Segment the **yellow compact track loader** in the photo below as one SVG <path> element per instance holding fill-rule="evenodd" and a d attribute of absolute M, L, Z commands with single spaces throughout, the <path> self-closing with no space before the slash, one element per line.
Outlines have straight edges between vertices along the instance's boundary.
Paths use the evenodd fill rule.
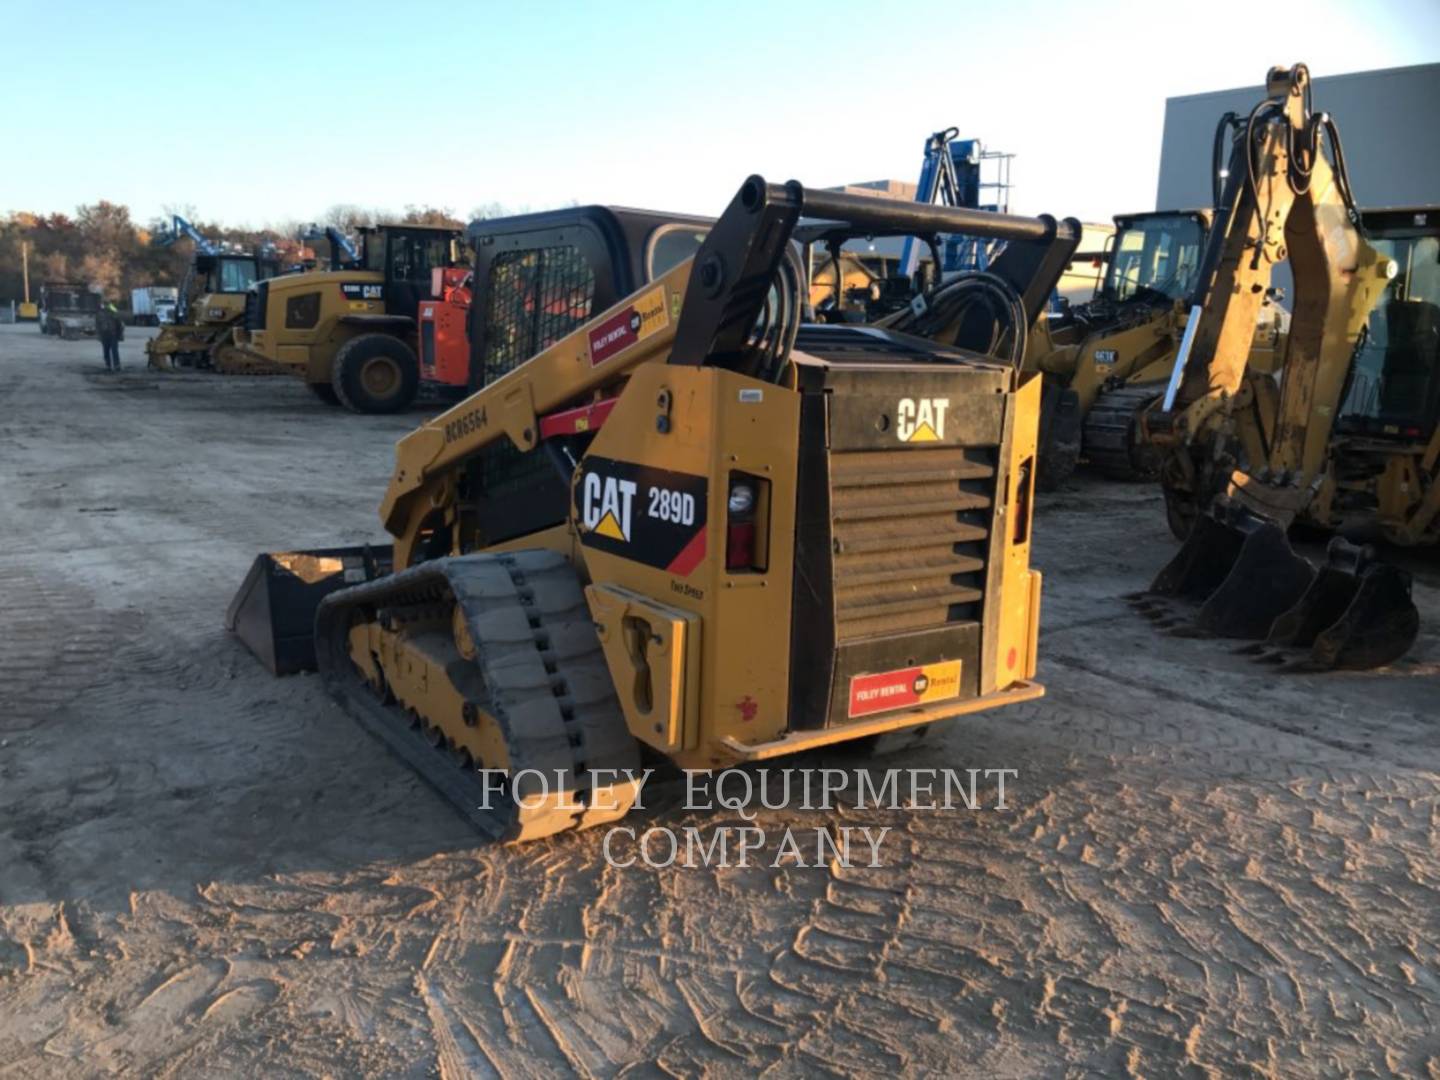
<path fill-rule="evenodd" d="M 362 725 L 425 776 L 485 833 L 515 842 L 615 820 L 632 805 L 642 748 L 686 767 L 712 769 L 896 731 L 1041 696 L 1034 677 L 1041 578 L 1029 565 L 1040 379 L 1018 370 L 1024 328 L 1043 307 L 1079 239 L 1079 222 L 894 203 L 750 178 L 692 255 L 404 438 L 380 514 L 393 546 L 262 554 L 231 606 L 227 624 L 277 673 L 317 664 L 331 690 Z M 802 326 L 804 278 L 792 237 L 801 212 L 857 228 L 963 231 L 1010 241 L 988 272 L 999 313 L 963 328 L 954 347 L 870 327 Z M 485 790 L 493 769 L 512 777 L 498 800 Z M 550 462 L 550 480 L 534 478 L 534 461 Z"/>
<path fill-rule="evenodd" d="M 459 255 L 460 231 L 449 227 L 403 224 L 363 228 L 359 265 L 295 274 L 256 284 L 246 299 L 243 325 L 235 328 L 234 347 L 243 355 L 302 377 L 317 398 L 362 413 L 393 413 L 410 406 L 420 387 L 420 368 L 417 356 L 417 315 L 420 302 L 431 297 L 432 271 L 456 265 Z"/>
<path fill-rule="evenodd" d="M 1092 299 L 1051 318 L 1039 320 L 1028 344 L 1025 366 L 1047 376 L 1047 395 L 1043 412 L 1040 475 L 1042 489 L 1053 488 L 1071 474 L 1082 459 L 1112 477 L 1120 479 L 1154 478 L 1157 463 L 1135 436 L 1140 415 L 1159 400 L 1174 363 L 1210 222 L 1209 210 L 1118 215 L 1104 275 Z"/>
<path fill-rule="evenodd" d="M 1200 289 L 1162 405 L 1146 417 L 1146 436 L 1163 456 L 1161 475 L 1172 528 L 1188 538 L 1139 605 L 1171 628 L 1177 616 L 1159 597 L 1200 602 L 1191 633 L 1264 640 L 1259 653 L 1299 668 L 1366 668 L 1386 664 L 1406 653 L 1419 631 L 1408 575 L 1341 537 L 1332 540 L 1328 564 L 1319 572 L 1291 550 L 1285 531 L 1296 521 L 1333 530 L 1378 532 L 1393 543 L 1416 544 L 1440 540 L 1437 413 L 1440 409 L 1440 288 L 1433 210 L 1360 213 L 1351 192 L 1338 133 L 1330 117 L 1310 112 L 1308 70 L 1301 65 L 1269 72 L 1266 99 L 1255 107 L 1235 140 L 1227 179 L 1200 271 Z M 1275 264 L 1287 260 L 1294 274 L 1294 309 L 1277 379 L 1254 369 L 1249 357 L 1257 318 Z"/>
<path fill-rule="evenodd" d="M 254 254 L 197 251 L 180 290 L 180 304 L 174 323 L 165 325 L 146 345 L 148 366 L 161 371 L 183 368 L 205 369 L 234 374 L 267 373 L 264 366 L 240 356 L 231 346 L 232 329 L 241 322 L 249 289 L 257 282 L 273 276 L 279 268 L 273 261 Z"/>

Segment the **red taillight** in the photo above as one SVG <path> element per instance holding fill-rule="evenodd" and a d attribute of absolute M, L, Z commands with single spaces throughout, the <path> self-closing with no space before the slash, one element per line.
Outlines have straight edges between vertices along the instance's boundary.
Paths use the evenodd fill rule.
<path fill-rule="evenodd" d="M 726 565 L 727 570 L 752 568 L 755 564 L 755 550 L 756 526 L 753 520 L 747 521 L 731 521 L 727 528 Z"/>
<path fill-rule="evenodd" d="M 726 507 L 726 570 L 731 572 L 742 571 L 765 572 L 767 560 L 767 547 L 763 530 L 768 517 L 765 509 L 769 483 L 752 474 L 731 472 Z"/>

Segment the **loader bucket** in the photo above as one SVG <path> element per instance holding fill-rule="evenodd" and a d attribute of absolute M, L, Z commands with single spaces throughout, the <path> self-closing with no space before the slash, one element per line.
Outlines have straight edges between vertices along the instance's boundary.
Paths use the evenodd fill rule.
<path fill-rule="evenodd" d="M 1419 614 L 1411 596 L 1410 574 L 1394 566 L 1376 561 L 1373 549 L 1355 546 L 1338 537 L 1328 546 L 1327 561 L 1308 590 L 1293 607 L 1277 618 L 1265 643 L 1267 648 L 1309 648 L 1309 656 L 1288 665 L 1293 670 L 1364 670 L 1386 665 L 1406 654 L 1419 634 Z"/>
<path fill-rule="evenodd" d="M 390 572 L 393 558 L 392 547 L 369 545 L 259 554 L 227 611 L 226 624 L 275 676 L 316 670 L 313 634 L 316 610 L 323 598 L 342 588 L 367 582 Z"/>

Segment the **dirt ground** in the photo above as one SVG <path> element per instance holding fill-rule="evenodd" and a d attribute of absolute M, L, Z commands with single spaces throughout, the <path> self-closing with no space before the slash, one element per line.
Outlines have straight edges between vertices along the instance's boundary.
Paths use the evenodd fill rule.
<path fill-rule="evenodd" d="M 795 1075 L 1440 1075 L 1440 642 L 1440 568 L 1417 561 L 1417 597 L 1429 629 L 1407 661 L 1370 675 L 1280 676 L 1211 642 L 1159 636 L 1119 598 L 1144 584 L 1174 549 L 1152 489 L 1080 480 L 1039 507 L 1036 560 L 1046 572 L 1041 701 L 955 723 L 886 766 L 1012 768 L 1007 810 L 759 811 L 761 824 L 890 826 L 880 867 L 608 868 L 599 831 L 507 850 L 483 845 L 438 797 L 324 699 L 313 676 L 274 680 L 222 628 L 223 611 L 257 551 L 381 538 L 375 507 L 390 473 L 393 441 L 421 415 L 364 419 L 323 407 L 292 381 L 145 373 L 140 332 L 124 343 L 125 373 L 105 376 L 95 342 L 60 343 L 24 326 L 0 328 L 0 598 L 0 1075 Z M 662 788 L 637 822 L 712 827 L 734 815 L 686 811 Z"/>

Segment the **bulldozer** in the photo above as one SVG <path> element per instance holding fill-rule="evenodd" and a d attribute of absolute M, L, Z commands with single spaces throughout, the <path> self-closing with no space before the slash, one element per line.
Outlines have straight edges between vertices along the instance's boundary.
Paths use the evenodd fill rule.
<path fill-rule="evenodd" d="M 265 365 L 256 365 L 231 347 L 231 332 L 243 316 L 247 293 L 253 284 L 278 274 L 278 262 L 262 254 L 213 250 L 207 251 L 197 248 L 180 290 L 175 322 L 166 324 L 146 345 L 148 367 L 166 372 L 183 368 L 231 373 L 265 373 Z"/>
<path fill-rule="evenodd" d="M 258 557 L 230 608 L 226 623 L 275 673 L 315 666 L 344 708 L 488 836 L 514 843 L 616 820 L 634 803 L 642 751 L 686 768 L 713 769 L 932 725 L 941 720 L 1034 699 L 1041 576 L 1029 566 L 1040 380 L 1016 363 L 1025 327 L 1045 305 L 1081 234 L 1078 221 L 900 204 L 750 177 L 702 238 L 681 237 L 691 253 L 529 357 L 507 366 L 473 362 L 479 389 L 402 440 L 380 513 L 392 544 L 270 553 Z M 806 279 L 792 238 L 801 213 L 852 228 L 966 232 L 1008 240 L 986 283 L 1006 299 L 994 319 L 968 319 L 952 346 L 873 327 L 803 325 Z"/>
<path fill-rule="evenodd" d="M 1144 436 L 1162 456 L 1160 474 L 1171 529 L 1186 542 L 1136 603 L 1142 611 L 1179 632 L 1259 641 L 1249 651 L 1295 670 L 1381 667 L 1405 655 L 1419 632 L 1408 574 L 1379 558 L 1373 545 L 1352 542 L 1367 532 L 1397 544 L 1434 544 L 1440 537 L 1440 428 L 1440 318 L 1435 210 L 1363 212 L 1356 206 L 1335 121 L 1311 110 L 1309 72 L 1298 65 L 1269 71 L 1265 97 L 1240 125 L 1176 363 L 1162 401 L 1144 417 Z M 1294 277 L 1294 308 L 1276 378 L 1249 363 L 1256 318 L 1276 266 L 1287 261 Z M 1319 571 L 1291 548 L 1287 532 L 1296 523 L 1336 532 Z M 1173 606 L 1176 599 L 1200 605 L 1192 621 Z"/>
<path fill-rule="evenodd" d="M 420 389 L 420 369 L 417 357 L 417 314 L 421 301 L 431 296 L 433 269 L 455 266 L 460 260 L 460 231 L 449 227 L 406 224 L 388 224 L 362 228 L 358 263 L 342 263 L 333 256 L 331 269 L 289 275 L 256 283 L 245 298 L 244 321 L 233 330 L 232 348 L 251 362 L 271 365 L 302 378 L 320 401 L 362 413 L 394 413 L 409 407 Z"/>

